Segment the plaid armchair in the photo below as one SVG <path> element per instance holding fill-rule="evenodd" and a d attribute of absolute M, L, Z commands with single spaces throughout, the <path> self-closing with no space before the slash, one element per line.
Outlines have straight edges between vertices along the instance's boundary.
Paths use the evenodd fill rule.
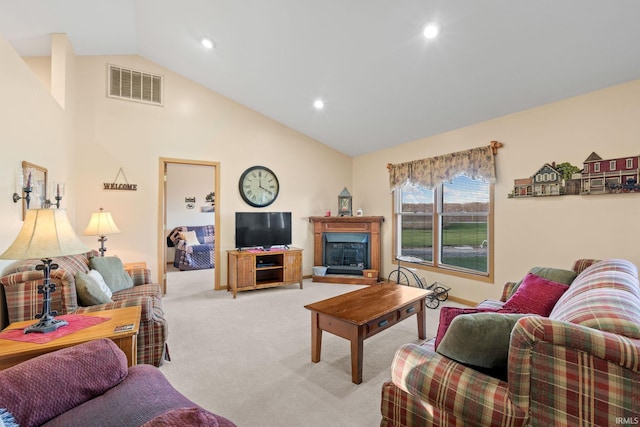
<path fill-rule="evenodd" d="M 74 275 L 79 271 L 89 273 L 89 258 L 99 254 L 94 251 L 90 253 L 53 258 L 59 267 L 51 272 L 51 281 L 57 288 L 51 295 L 51 309 L 61 314 L 78 314 L 134 306 L 141 306 L 141 318 L 137 344 L 137 364 L 150 364 L 159 367 L 164 359 L 168 332 L 168 326 L 163 316 L 161 291 L 159 285 L 151 283 L 149 270 L 144 268 L 127 270 L 133 280 L 134 287 L 114 292 L 111 298 L 113 302 L 85 307 L 79 306 Z M 43 272 L 34 268 L 42 262 L 38 260 L 26 260 L 15 263 L 6 269 L 0 281 L 4 288 L 6 307 L 10 323 L 32 319 L 41 312 L 42 297 L 37 290 L 37 285 L 42 284 Z"/>
<path fill-rule="evenodd" d="M 434 350 L 434 339 L 422 345 L 406 344 L 398 350 L 392 363 L 392 380 L 382 385 L 382 426 L 426 426 L 435 425 L 458 426 L 533 426 L 560 425 L 605 426 L 637 422 L 640 415 L 640 289 L 636 266 L 624 260 L 615 259 L 596 263 L 592 260 L 578 260 L 573 270 L 580 273 L 554 307 L 549 317 L 527 316 L 518 320 L 511 334 L 508 361 L 508 381 L 495 378 L 443 356 Z"/>
<path fill-rule="evenodd" d="M 167 243 L 171 246 L 175 246 L 175 256 L 173 266 L 182 271 L 214 268 L 215 230 L 213 225 L 204 225 L 202 226 L 184 226 L 176 227 L 168 234 Z M 186 240 L 185 233 L 192 232 L 196 240 L 192 243 Z"/>

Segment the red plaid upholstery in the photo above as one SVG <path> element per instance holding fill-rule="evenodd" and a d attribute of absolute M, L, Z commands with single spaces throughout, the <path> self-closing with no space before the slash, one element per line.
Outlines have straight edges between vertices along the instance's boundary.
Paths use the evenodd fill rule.
<path fill-rule="evenodd" d="M 412 415 L 402 413 L 402 417 L 407 418 L 407 423 L 401 423 L 396 425 L 408 426 L 441 425 L 439 421 L 432 418 L 433 410 L 422 412 L 415 409 L 425 403 L 446 413 L 438 415 L 444 420 L 460 420 L 456 425 L 493 426 L 519 426 L 524 425 L 526 413 L 523 409 L 515 406 L 508 397 L 508 383 L 489 376 L 442 356 L 434 350 L 434 339 L 422 345 L 410 344 L 404 345 L 398 350 L 392 363 L 392 381 L 394 386 L 411 395 L 402 406 L 411 409 Z"/>
<path fill-rule="evenodd" d="M 618 418 L 637 417 L 640 412 L 640 340 L 634 339 L 565 322 L 538 317 L 526 317 L 519 320 L 518 325 L 512 332 L 509 360 L 509 373 L 511 397 L 516 404 L 529 406 L 532 420 L 536 420 L 535 425 L 595 425 L 602 426 L 615 425 Z"/>
<path fill-rule="evenodd" d="M 137 360 L 139 364 L 148 364 L 159 366 L 163 362 L 168 330 L 168 326 L 162 310 L 162 296 L 159 284 L 150 284 L 150 271 L 146 269 L 134 269 L 127 272 L 133 277 L 134 287 L 115 292 L 112 297 L 113 303 L 96 305 L 88 307 L 79 307 L 75 285 L 75 275 L 78 271 L 89 272 L 88 256 L 96 256 L 96 251 L 86 254 L 76 255 L 54 258 L 59 267 L 51 272 L 51 281 L 57 288 L 51 295 L 51 308 L 61 314 L 92 312 L 131 306 L 141 306 L 141 320 L 137 346 Z M 14 322 L 32 319 L 42 311 L 42 295 L 37 293 L 37 286 L 42 284 L 43 272 L 35 270 L 36 266 L 41 264 L 41 260 L 25 260 L 14 264 L 7 269 L 4 276 L 0 278 L 0 282 L 4 287 L 9 322 Z"/>
<path fill-rule="evenodd" d="M 500 300 L 502 302 L 506 302 L 511 294 L 516 284 L 516 282 L 508 282 L 504 285 Z"/>
<path fill-rule="evenodd" d="M 573 269 L 581 272 L 557 304 L 549 317 L 531 316 L 520 319 L 512 331 L 508 365 L 508 382 L 495 379 L 436 353 L 433 349 L 433 339 L 422 345 L 406 344 L 398 350 L 392 364 L 392 380 L 382 386 L 381 426 L 512 426 L 528 425 L 537 426 L 573 425 L 586 426 L 607 426 L 620 424 L 625 420 L 636 420 L 640 413 L 640 340 L 633 325 L 640 327 L 640 290 L 637 268 L 627 261 L 614 259 L 598 262 L 594 260 L 578 260 Z"/>

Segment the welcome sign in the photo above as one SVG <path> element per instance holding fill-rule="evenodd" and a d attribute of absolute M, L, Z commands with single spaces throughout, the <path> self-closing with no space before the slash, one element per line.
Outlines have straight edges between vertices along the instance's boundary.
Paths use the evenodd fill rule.
<path fill-rule="evenodd" d="M 112 183 L 106 183 L 108 182 L 103 183 L 103 190 L 118 190 L 133 191 L 137 191 L 137 184 L 130 184 L 127 179 L 122 168 L 120 168 Z M 123 183 L 118 183 L 117 181 L 121 174 L 125 182 Z"/>

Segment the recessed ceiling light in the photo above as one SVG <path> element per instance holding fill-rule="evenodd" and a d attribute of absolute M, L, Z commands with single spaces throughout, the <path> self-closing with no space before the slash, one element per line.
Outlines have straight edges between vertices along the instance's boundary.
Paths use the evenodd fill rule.
<path fill-rule="evenodd" d="M 424 37 L 428 39 L 433 39 L 437 37 L 440 31 L 440 28 L 438 24 L 434 23 L 429 23 L 424 27 L 423 32 Z"/>
<path fill-rule="evenodd" d="M 207 37 L 202 37 L 200 40 L 201 44 L 206 48 L 209 49 L 213 49 L 215 45 L 212 39 L 211 39 Z"/>
<path fill-rule="evenodd" d="M 324 108 L 324 101 L 320 99 L 316 99 L 313 104 L 314 108 L 320 110 Z"/>

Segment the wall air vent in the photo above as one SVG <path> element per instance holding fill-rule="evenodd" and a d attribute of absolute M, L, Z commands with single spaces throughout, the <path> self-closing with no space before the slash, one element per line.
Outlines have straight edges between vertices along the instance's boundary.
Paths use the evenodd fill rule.
<path fill-rule="evenodd" d="M 112 98 L 124 99 L 139 102 L 157 105 L 163 105 L 163 76 L 143 72 L 112 65 L 108 65 L 108 96 Z"/>

